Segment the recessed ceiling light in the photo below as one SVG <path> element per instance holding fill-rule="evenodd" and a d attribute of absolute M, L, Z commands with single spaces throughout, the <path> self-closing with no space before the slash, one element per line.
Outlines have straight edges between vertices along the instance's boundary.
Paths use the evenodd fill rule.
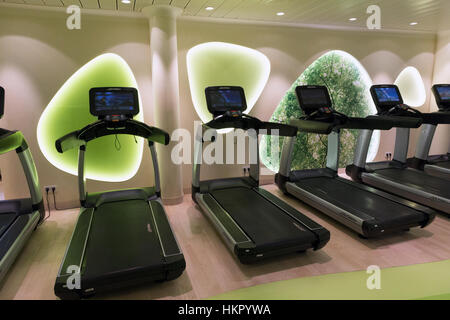
<path fill-rule="evenodd" d="M 349 21 L 357 21 L 357 18 L 350 18 Z"/>
<path fill-rule="evenodd" d="M 129 0 L 122 0 L 120 1 L 124 4 L 129 4 L 132 2 Z"/>
<path fill-rule="evenodd" d="M 418 22 L 412 22 L 411 21 L 410 26 L 414 26 L 418 24 Z"/>
<path fill-rule="evenodd" d="M 279 12 L 278 11 L 277 16 L 283 16 L 286 14 L 283 12 Z"/>
<path fill-rule="evenodd" d="M 205 10 L 210 11 L 214 10 L 214 7 L 209 6 L 205 8 Z"/>

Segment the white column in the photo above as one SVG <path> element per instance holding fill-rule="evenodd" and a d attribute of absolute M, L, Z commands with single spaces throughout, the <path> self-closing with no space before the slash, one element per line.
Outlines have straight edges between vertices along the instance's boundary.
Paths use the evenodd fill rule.
<path fill-rule="evenodd" d="M 153 105 L 154 111 L 155 125 L 171 134 L 175 129 L 179 128 L 180 120 L 179 89 L 178 66 L 177 53 L 178 55 L 177 40 L 176 19 L 182 13 L 182 9 L 165 5 L 144 7 L 142 11 L 149 19 L 150 31 L 150 39 L 152 66 Z M 161 177 L 161 190 L 163 200 L 167 203 L 177 203 L 182 201 L 183 197 L 183 188 L 181 166 L 173 163 L 171 159 L 171 153 L 173 142 L 168 146 L 157 146 L 159 160 Z"/>

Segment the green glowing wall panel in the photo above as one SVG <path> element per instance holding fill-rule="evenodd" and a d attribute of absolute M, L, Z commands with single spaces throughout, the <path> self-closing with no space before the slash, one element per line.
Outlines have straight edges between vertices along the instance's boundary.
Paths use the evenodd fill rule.
<path fill-rule="evenodd" d="M 237 45 L 219 42 L 209 42 L 194 47 L 190 49 L 187 55 L 187 65 L 190 88 L 193 104 L 201 120 L 205 122 L 212 120 L 212 116 L 207 109 L 205 94 L 205 88 L 211 86 L 240 86 L 244 88 L 247 101 L 247 110 L 244 112 L 248 114 L 255 104 L 262 92 L 267 82 L 270 72 L 270 62 L 266 56 L 260 52 L 249 48 Z"/>
<path fill-rule="evenodd" d="M 350 116 L 361 117 L 377 113 L 370 94 L 371 79 L 362 65 L 353 56 L 341 51 L 332 51 L 323 55 L 310 65 L 293 84 L 282 100 L 269 121 L 284 123 L 288 123 L 290 119 L 297 119 L 303 114 L 296 99 L 295 88 L 299 85 L 324 85 L 328 87 L 331 96 L 336 110 Z M 327 137 L 313 134 L 299 133 L 293 152 L 292 170 L 297 170 L 326 167 Z M 341 138 L 340 168 L 352 162 L 358 134 L 358 130 L 343 130 Z M 279 169 L 279 161 L 283 139 L 279 138 L 279 152 L 272 155 L 271 136 L 264 136 L 261 141 L 260 150 L 261 159 L 265 166 L 276 173 Z M 379 145 L 380 133 L 376 131 L 373 136 L 367 160 L 372 161 L 376 155 Z"/>
<path fill-rule="evenodd" d="M 55 141 L 66 134 L 79 129 L 97 120 L 89 111 L 89 90 L 94 87 L 117 86 L 137 88 L 137 83 L 131 70 L 125 61 L 120 56 L 113 54 L 104 54 L 92 60 L 81 68 L 65 82 L 47 106 L 40 118 L 37 130 L 38 143 L 42 152 L 49 162 L 59 169 L 77 176 L 77 168 L 78 150 L 71 150 L 63 154 L 58 153 L 55 147 Z M 88 143 L 86 155 L 86 178 L 102 181 L 118 182 L 128 180 L 136 174 L 142 160 L 143 140 L 139 138 L 135 140 L 133 136 L 118 135 L 121 147 L 119 151 L 115 146 L 115 136 L 103 137 Z M 142 106 L 141 111 L 135 118 L 139 121 L 143 121 Z"/>

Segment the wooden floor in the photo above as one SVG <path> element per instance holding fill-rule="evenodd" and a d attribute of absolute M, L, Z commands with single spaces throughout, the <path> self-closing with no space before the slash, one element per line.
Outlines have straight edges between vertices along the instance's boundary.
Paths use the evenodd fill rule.
<path fill-rule="evenodd" d="M 305 253 L 278 258 L 255 265 L 241 265 L 228 251 L 213 228 L 192 201 L 190 195 L 186 195 L 183 204 L 165 207 L 186 259 L 187 269 L 181 277 L 171 282 L 153 284 L 108 295 L 96 297 L 103 299 L 201 299 L 236 289 L 279 280 L 366 269 L 370 265 L 385 267 L 401 266 L 450 259 L 450 219 L 441 215 L 426 229 L 413 229 L 409 232 L 377 240 L 363 240 L 355 233 L 322 214 L 292 198 L 286 197 L 273 185 L 264 187 L 283 199 L 331 231 L 331 240 L 325 248 L 316 252 L 310 251 Z M 34 234 L 14 264 L 0 288 L 0 299 L 56 299 L 53 288 L 56 275 L 77 218 L 78 210 L 77 209 L 53 212 L 51 217 Z"/>

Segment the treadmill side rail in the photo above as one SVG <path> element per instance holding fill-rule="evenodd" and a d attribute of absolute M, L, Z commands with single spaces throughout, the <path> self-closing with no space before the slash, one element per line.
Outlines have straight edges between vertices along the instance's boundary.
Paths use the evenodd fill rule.
<path fill-rule="evenodd" d="M 206 215 L 215 226 L 217 230 L 221 230 L 220 234 L 230 250 L 234 253 L 236 245 L 243 245 L 247 246 L 250 244 L 254 246 L 251 240 L 229 215 L 212 196 L 208 193 L 205 194 L 197 193 L 196 196 L 197 203 Z"/>
<path fill-rule="evenodd" d="M 88 238 L 94 212 L 94 208 L 81 208 L 75 228 L 72 234 L 71 239 L 67 248 L 58 273 L 54 288 L 55 294 L 62 299 L 71 299 L 83 296 L 82 295 L 80 290 L 73 289 L 73 290 L 68 289 L 67 284 L 68 278 L 74 274 L 69 272 L 69 267 L 74 266 L 79 268 L 80 275 L 82 276 L 83 262 L 84 254 Z"/>
<path fill-rule="evenodd" d="M 169 220 L 159 199 L 150 201 L 149 204 L 160 243 L 161 249 L 163 253 L 165 263 L 164 268 L 165 274 L 165 280 L 170 281 L 180 276 L 186 268 L 186 264 L 183 253 L 180 248 L 174 232 L 171 227 Z"/>
<path fill-rule="evenodd" d="M 434 176 L 446 179 L 446 180 L 450 180 L 450 171 L 448 168 L 442 167 L 438 165 L 425 165 L 425 167 L 424 169 L 426 173 L 431 175 Z"/>
<path fill-rule="evenodd" d="M 159 236 L 161 247 L 163 251 L 164 257 L 168 257 L 175 256 L 182 254 L 177 240 L 173 232 L 169 221 L 160 202 L 156 200 L 149 201 L 149 203 L 155 225 Z"/>
<path fill-rule="evenodd" d="M 10 244 L 6 249 L 6 253 L 0 257 L 0 283 L 6 274 L 30 236 L 33 231 L 37 226 L 40 220 L 40 211 L 35 211 L 31 213 L 26 215 L 20 215 L 19 217 L 3 235 L 1 239 L 2 244 L 4 244 L 4 240 L 11 235 L 14 240 Z M 19 219 L 26 219 L 24 226 L 17 226 L 21 230 L 18 235 L 12 235 L 15 230 L 15 224 L 19 223 Z"/>
<path fill-rule="evenodd" d="M 294 196 L 299 199 L 311 206 L 316 208 L 321 211 L 360 234 L 364 234 L 363 225 L 363 220 L 340 208 L 322 199 L 321 198 L 298 187 L 293 182 L 288 182 L 286 185 L 287 191 Z"/>
<path fill-rule="evenodd" d="M 425 192 L 416 188 L 414 188 L 403 183 L 391 180 L 378 173 L 362 173 L 362 181 L 377 188 L 379 188 L 398 195 L 405 198 L 415 201 L 450 215 L 450 199 L 441 197 L 432 193 Z M 423 176 L 426 176 L 425 172 Z M 415 170 L 413 169 L 407 169 L 410 170 Z"/>

